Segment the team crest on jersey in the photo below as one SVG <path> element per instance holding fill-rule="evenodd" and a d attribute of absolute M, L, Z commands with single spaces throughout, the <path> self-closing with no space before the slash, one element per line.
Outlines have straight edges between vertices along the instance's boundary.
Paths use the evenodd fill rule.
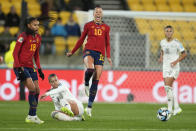
<path fill-rule="evenodd" d="M 93 26 L 91 26 L 91 28 L 96 28 Z"/>
<path fill-rule="evenodd" d="M 169 54 L 169 49 L 167 47 L 165 50 L 165 54 Z"/>
<path fill-rule="evenodd" d="M 19 43 L 22 43 L 24 39 L 23 37 L 19 37 L 18 40 Z"/>
<path fill-rule="evenodd" d="M 100 28 L 103 30 L 105 30 L 105 27 L 103 26 Z"/>

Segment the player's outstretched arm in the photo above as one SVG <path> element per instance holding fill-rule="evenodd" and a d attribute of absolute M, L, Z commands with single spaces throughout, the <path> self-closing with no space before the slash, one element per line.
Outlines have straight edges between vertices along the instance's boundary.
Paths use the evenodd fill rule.
<path fill-rule="evenodd" d="M 162 63 L 163 59 L 163 50 L 161 50 L 160 57 L 158 61 L 160 63 Z"/>
<path fill-rule="evenodd" d="M 45 99 L 47 97 L 46 94 L 44 94 L 40 96 L 40 99 Z"/>

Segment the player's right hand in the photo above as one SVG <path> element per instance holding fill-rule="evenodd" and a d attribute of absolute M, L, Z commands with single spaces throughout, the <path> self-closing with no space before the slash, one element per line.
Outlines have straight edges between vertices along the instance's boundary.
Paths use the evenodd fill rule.
<path fill-rule="evenodd" d="M 19 67 L 17 68 L 18 72 L 19 79 L 17 79 L 23 81 L 26 80 L 26 75 L 25 77 L 24 69 L 21 67 Z"/>
<path fill-rule="evenodd" d="M 71 57 L 73 54 L 70 52 L 69 51 L 66 55 L 69 57 Z"/>

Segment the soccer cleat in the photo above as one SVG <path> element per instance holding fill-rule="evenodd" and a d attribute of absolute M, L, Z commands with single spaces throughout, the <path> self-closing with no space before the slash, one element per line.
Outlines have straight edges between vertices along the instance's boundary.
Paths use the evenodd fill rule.
<path fill-rule="evenodd" d="M 82 121 L 85 121 L 85 118 L 83 114 L 82 117 Z"/>
<path fill-rule="evenodd" d="M 29 116 L 29 114 L 25 120 L 26 123 L 30 123 L 43 124 L 45 122 L 41 120 L 40 121 L 39 117 L 35 116 Z"/>
<path fill-rule="evenodd" d="M 92 109 L 88 107 L 86 107 L 85 110 L 86 115 L 89 117 L 93 116 L 92 115 L 91 113 Z"/>
<path fill-rule="evenodd" d="M 74 113 L 66 107 L 62 107 L 61 110 L 63 112 L 69 116 L 73 117 L 74 115 Z"/>
<path fill-rule="evenodd" d="M 89 86 L 86 86 L 85 84 L 85 93 L 89 98 Z"/>
<path fill-rule="evenodd" d="M 173 113 L 174 116 L 181 113 L 182 111 L 183 110 L 179 107 L 180 108 L 175 109 Z"/>

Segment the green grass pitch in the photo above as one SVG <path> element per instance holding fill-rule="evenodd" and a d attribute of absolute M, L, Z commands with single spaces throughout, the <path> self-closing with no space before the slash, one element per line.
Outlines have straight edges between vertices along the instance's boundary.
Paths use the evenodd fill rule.
<path fill-rule="evenodd" d="M 180 115 L 174 116 L 167 122 L 162 122 L 156 118 L 157 110 L 161 107 L 166 106 L 166 104 L 163 105 L 159 104 L 121 104 L 99 103 L 95 103 L 93 109 L 93 117 L 89 119 L 86 116 L 86 121 L 82 121 L 80 122 L 76 121 L 68 122 L 54 120 L 50 117 L 50 113 L 54 110 L 53 103 L 51 102 L 40 102 L 37 113 L 40 118 L 46 122 L 42 125 L 32 124 L 26 124 L 24 121 L 28 111 L 28 103 L 23 101 L 12 102 L 0 101 L 0 131 L 196 131 L 196 104 L 181 104 L 183 111 Z"/>

